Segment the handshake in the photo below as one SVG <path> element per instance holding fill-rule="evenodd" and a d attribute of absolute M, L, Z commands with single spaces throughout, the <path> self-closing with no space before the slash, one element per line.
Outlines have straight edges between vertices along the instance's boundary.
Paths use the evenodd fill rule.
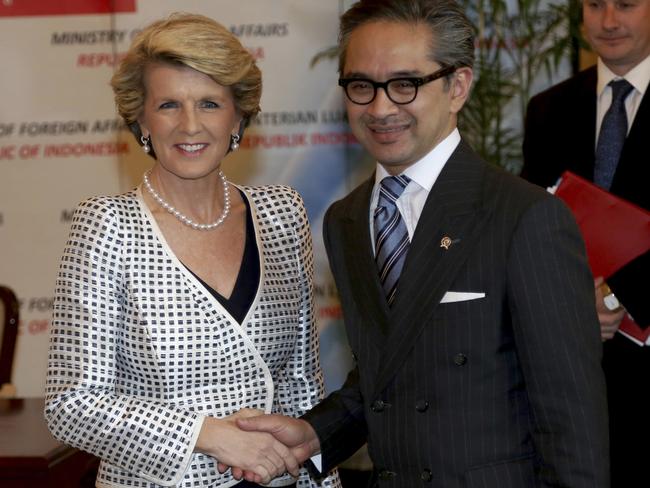
<path fill-rule="evenodd" d="M 208 417 L 204 420 L 195 449 L 218 460 L 218 469 L 222 473 L 231 467 L 233 476 L 237 480 L 245 479 L 250 482 L 265 484 L 286 472 L 298 478 L 300 464 L 314 455 L 320 452 L 320 445 L 317 435 L 309 423 L 303 420 L 279 415 L 264 415 L 261 411 L 253 409 L 243 409 L 228 417 L 220 419 Z"/>

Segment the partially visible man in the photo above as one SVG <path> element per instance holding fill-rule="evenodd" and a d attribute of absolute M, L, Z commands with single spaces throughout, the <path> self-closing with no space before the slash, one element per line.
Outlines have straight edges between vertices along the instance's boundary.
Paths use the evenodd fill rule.
<path fill-rule="evenodd" d="M 592 67 L 534 97 L 529 104 L 525 131 L 523 176 L 532 182 L 545 186 L 553 185 L 564 170 L 570 170 L 598 184 L 611 192 L 650 211 L 650 96 L 647 92 L 650 79 L 650 0 L 584 0 L 583 5 L 584 34 L 598 56 L 597 66 Z M 616 332 L 626 312 L 642 327 L 650 326 L 650 253 L 645 253 L 604 281 L 601 276 L 596 279 L 596 295 L 604 349 L 604 366 L 607 380 L 610 420 L 612 487 L 650 486 L 650 476 L 645 465 L 650 456 L 650 425 L 643 413 L 650 411 L 650 389 L 647 382 L 650 367 L 650 339 L 643 347 Z M 611 301 L 602 300 L 608 295 Z"/>
<path fill-rule="evenodd" d="M 324 240 L 342 303 L 349 340 L 357 362 L 343 387 L 298 420 L 275 416 L 259 417 L 238 424 L 243 428 L 270 431 L 301 459 L 321 452 L 324 472 L 348 457 L 367 441 L 374 466 L 374 486 L 511 487 L 553 486 L 591 488 L 608 487 L 606 401 L 594 291 L 578 229 L 568 209 L 555 197 L 482 161 L 460 137 L 456 119 L 470 92 L 474 51 L 473 27 L 453 0 L 361 0 L 342 17 L 340 73 L 349 120 L 355 136 L 377 161 L 376 173 L 344 199 L 331 205 L 324 220 Z"/>

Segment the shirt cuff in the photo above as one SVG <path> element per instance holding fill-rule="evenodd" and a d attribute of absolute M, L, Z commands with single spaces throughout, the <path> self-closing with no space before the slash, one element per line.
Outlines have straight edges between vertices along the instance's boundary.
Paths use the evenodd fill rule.
<path fill-rule="evenodd" d="M 322 473 L 322 454 L 319 453 L 311 457 L 310 460 L 312 463 L 315 469 L 320 473 Z"/>

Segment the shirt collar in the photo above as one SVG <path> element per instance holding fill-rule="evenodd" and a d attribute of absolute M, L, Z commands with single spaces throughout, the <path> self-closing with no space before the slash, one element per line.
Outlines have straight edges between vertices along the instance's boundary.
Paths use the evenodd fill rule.
<path fill-rule="evenodd" d="M 402 174 L 407 175 L 410 179 L 428 192 L 430 191 L 447 161 L 460 142 L 461 138 L 458 129 L 454 128 L 452 132 L 421 159 L 407 168 Z M 390 175 L 382 165 L 377 163 L 376 167 L 375 188 L 377 188 L 381 180 Z"/>
<path fill-rule="evenodd" d="M 622 77 L 617 75 L 610 70 L 600 58 L 598 58 L 597 71 L 598 69 L 597 95 L 600 97 L 606 87 L 612 80 L 625 78 L 643 97 L 650 81 L 650 55 L 628 72 Z"/>

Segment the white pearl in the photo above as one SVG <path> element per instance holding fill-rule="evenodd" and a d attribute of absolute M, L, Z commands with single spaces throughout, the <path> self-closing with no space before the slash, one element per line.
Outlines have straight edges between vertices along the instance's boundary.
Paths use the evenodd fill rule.
<path fill-rule="evenodd" d="M 154 189 L 149 180 L 150 171 L 144 174 L 143 181 L 146 188 L 151 195 L 158 204 L 185 224 L 197 230 L 211 230 L 222 224 L 228 216 L 230 209 L 230 201 L 229 186 L 225 176 L 221 170 L 219 170 L 219 176 L 222 181 L 224 192 L 224 207 L 221 215 L 218 220 L 210 224 L 202 224 L 195 222 L 188 217 L 184 215 L 174 207 L 162 199 L 162 198 Z"/>

